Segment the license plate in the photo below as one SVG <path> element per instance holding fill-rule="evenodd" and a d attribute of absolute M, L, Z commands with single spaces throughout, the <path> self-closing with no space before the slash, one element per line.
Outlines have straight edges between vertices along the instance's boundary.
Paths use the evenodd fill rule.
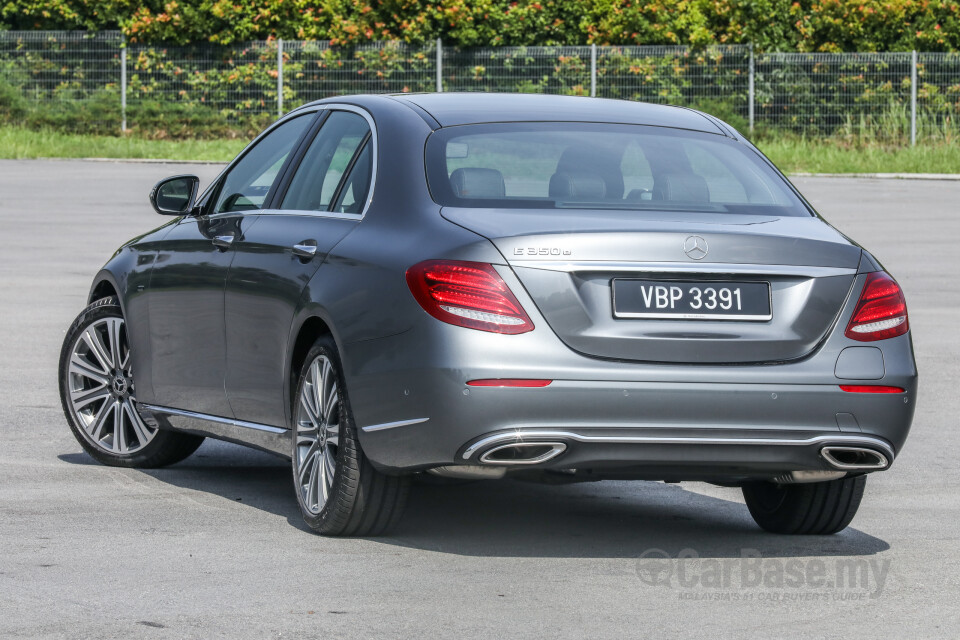
<path fill-rule="evenodd" d="M 622 318 L 738 320 L 749 321 L 765 321 L 772 319 L 770 289 L 768 282 L 694 281 L 669 281 L 615 278 L 612 283 L 614 316 Z"/>

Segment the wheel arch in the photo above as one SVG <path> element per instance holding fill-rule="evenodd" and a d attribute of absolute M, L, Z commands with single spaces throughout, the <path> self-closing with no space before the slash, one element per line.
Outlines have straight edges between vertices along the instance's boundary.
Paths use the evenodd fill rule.
<path fill-rule="evenodd" d="M 91 287 L 88 295 L 87 304 L 91 304 L 101 299 L 112 296 L 116 297 L 121 308 L 122 314 L 126 317 L 125 301 L 121 293 L 121 288 L 118 284 L 116 279 L 110 271 L 103 269 L 96 276 Z"/>
<path fill-rule="evenodd" d="M 318 306 L 303 307 L 295 318 L 290 336 L 286 370 L 287 374 L 284 385 L 285 409 L 287 425 L 291 424 L 292 416 L 291 412 L 296 386 L 296 379 L 310 349 L 319 337 L 323 335 L 330 335 L 333 339 L 342 358 L 343 351 L 341 342 L 329 318 L 322 308 Z"/>

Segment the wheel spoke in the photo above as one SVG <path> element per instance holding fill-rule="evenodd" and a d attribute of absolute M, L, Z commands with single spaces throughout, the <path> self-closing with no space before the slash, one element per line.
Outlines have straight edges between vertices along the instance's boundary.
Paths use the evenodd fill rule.
<path fill-rule="evenodd" d="M 313 391 L 315 396 L 315 403 L 318 419 L 324 414 L 326 407 L 324 393 L 324 389 L 326 385 L 327 377 L 327 361 L 324 357 L 322 367 L 315 361 L 314 366 L 318 371 L 318 376 L 315 380 Z"/>
<path fill-rule="evenodd" d="M 75 391 L 71 391 L 71 402 L 75 411 L 79 410 L 94 402 L 110 397 L 109 391 L 105 386 L 101 385 L 92 389 L 86 389 Z"/>
<path fill-rule="evenodd" d="M 339 406 L 339 400 L 337 394 L 337 387 L 335 381 L 328 396 L 327 403 L 324 407 L 324 413 L 323 418 L 325 422 L 329 423 L 333 418 L 334 410 Z"/>
<path fill-rule="evenodd" d="M 300 457 L 301 462 L 301 466 L 298 471 L 298 475 L 301 485 L 306 483 L 305 477 L 310 470 L 310 466 L 315 459 L 315 454 L 318 447 L 317 441 L 313 441 L 307 450 L 307 452 Z"/>
<path fill-rule="evenodd" d="M 110 383 L 109 373 L 97 370 L 75 353 L 71 358 L 69 368 L 71 374 L 83 376 L 93 380 L 102 385 L 106 385 Z"/>
<path fill-rule="evenodd" d="M 332 486 L 335 474 L 335 460 L 329 448 L 324 448 L 322 455 L 324 463 L 325 477 L 324 496 L 326 499 L 327 493 L 327 489 Z"/>
<path fill-rule="evenodd" d="M 126 399 L 123 403 L 123 408 L 127 415 L 134 432 L 141 447 L 145 444 L 153 437 L 150 428 L 144 423 L 130 400 Z"/>
<path fill-rule="evenodd" d="M 104 402 L 93 420 L 87 428 L 88 433 L 90 434 L 93 440 L 99 442 L 103 436 L 103 431 L 106 424 L 108 416 L 115 410 L 115 404 L 110 402 Z"/>
<path fill-rule="evenodd" d="M 107 322 L 108 339 L 110 348 L 111 365 L 115 368 L 121 368 L 120 330 L 123 324 L 121 320 L 115 319 Z"/>
<path fill-rule="evenodd" d="M 126 439 L 126 435 L 123 422 L 123 414 L 120 403 L 116 402 L 114 406 L 113 433 L 113 449 L 115 452 L 122 453 L 128 448 Z"/>
<path fill-rule="evenodd" d="M 339 443 L 340 427 L 339 423 L 330 423 L 328 422 L 326 426 L 326 442 L 328 446 L 338 447 Z"/>
<path fill-rule="evenodd" d="M 312 509 L 317 503 L 317 477 L 319 472 L 317 463 L 316 454 L 315 454 L 310 457 L 310 469 L 309 478 L 307 484 L 307 508 Z"/>
<path fill-rule="evenodd" d="M 323 501 L 318 503 L 318 507 L 325 503 L 328 495 L 327 488 L 327 484 L 328 468 L 326 462 L 326 457 L 325 452 L 322 448 L 317 454 L 319 471 L 317 478 L 317 495 L 322 497 Z"/>
<path fill-rule="evenodd" d="M 83 339 L 101 367 L 103 372 L 109 374 L 112 369 L 111 357 L 103 344 L 98 332 L 93 327 L 89 327 L 83 334 Z"/>
<path fill-rule="evenodd" d="M 311 426 L 305 429 L 297 428 L 302 432 L 314 433 L 318 431 L 319 427 L 318 419 L 315 414 L 312 407 L 310 405 L 310 400 L 307 396 L 306 391 L 301 396 L 301 404 L 305 410 L 306 416 L 309 421 Z"/>

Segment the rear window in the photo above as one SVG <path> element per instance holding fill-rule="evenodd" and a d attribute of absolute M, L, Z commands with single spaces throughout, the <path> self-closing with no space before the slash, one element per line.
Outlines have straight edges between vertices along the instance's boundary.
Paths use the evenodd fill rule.
<path fill-rule="evenodd" d="M 665 210 L 789 216 L 812 215 L 783 179 L 751 148 L 720 135 L 638 125 L 565 123 L 513 123 L 450 127 L 434 132 L 426 146 L 426 159 L 429 187 L 434 198 L 440 205 L 472 208 L 543 208 Z"/>

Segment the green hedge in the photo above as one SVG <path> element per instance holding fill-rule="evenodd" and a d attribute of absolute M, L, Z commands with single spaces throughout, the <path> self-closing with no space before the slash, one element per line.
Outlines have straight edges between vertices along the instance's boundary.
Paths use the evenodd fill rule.
<path fill-rule="evenodd" d="M 432 0 L 145 0 L 8 0 L 0 6 L 0 28 L 19 30 L 45 29 L 82 30 L 121 29 L 131 41 L 147 43 L 228 43 L 272 38 L 331 41 L 336 45 L 396 40 L 418 45 L 439 38 L 454 46 L 623 44 L 628 45 L 691 45 L 696 47 L 753 42 L 763 51 L 960 51 L 960 5 L 954 0 L 570 0 Z"/>

